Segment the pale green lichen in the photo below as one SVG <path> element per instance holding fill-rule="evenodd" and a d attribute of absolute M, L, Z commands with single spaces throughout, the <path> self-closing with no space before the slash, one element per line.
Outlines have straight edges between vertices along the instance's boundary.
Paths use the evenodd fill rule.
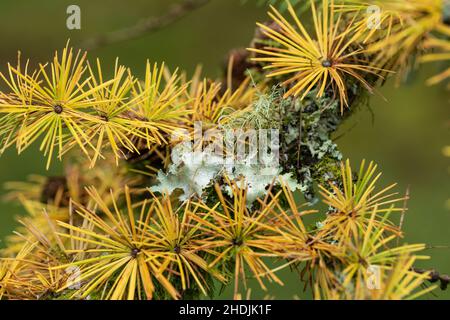
<path fill-rule="evenodd" d="M 316 98 L 315 92 L 311 92 L 302 102 L 291 98 L 283 99 L 283 91 L 276 87 L 265 94 L 259 94 L 251 109 L 238 113 L 230 119 L 221 128 L 225 130 L 256 129 L 279 129 L 282 133 L 280 137 L 281 159 L 264 159 L 270 165 L 262 165 L 260 159 L 253 159 L 255 155 L 226 164 L 222 156 L 204 150 L 193 151 L 192 142 L 183 142 L 172 149 L 172 162 L 167 172 L 159 171 L 157 179 L 160 183 L 150 189 L 155 192 L 166 192 L 171 194 L 176 190 L 183 191 L 179 199 L 183 201 L 193 196 L 204 198 L 209 194 L 205 191 L 221 178 L 225 176 L 232 180 L 244 180 L 248 189 L 247 199 L 250 206 L 257 198 L 265 195 L 267 187 L 273 184 L 279 184 L 282 180 L 292 191 L 300 190 L 309 201 L 314 202 L 315 198 L 314 187 L 316 183 L 325 184 L 337 178 L 337 173 L 334 169 L 342 158 L 341 153 L 331 137 L 343 119 L 340 113 L 339 103 L 330 97 Z"/>
<path fill-rule="evenodd" d="M 192 146 L 190 142 L 183 142 L 175 147 L 172 152 L 172 162 L 167 173 L 160 171 L 157 177 L 159 184 L 150 188 L 154 192 L 166 193 L 171 194 L 176 190 L 181 190 L 182 192 L 180 199 L 182 201 L 194 196 L 200 197 L 206 200 L 207 194 L 206 190 L 221 178 L 225 176 L 232 180 L 239 181 L 245 181 L 245 184 L 238 184 L 248 189 L 247 198 L 247 203 L 250 207 L 257 198 L 265 195 L 267 187 L 272 184 L 276 185 L 281 183 L 281 181 L 293 191 L 298 189 L 302 191 L 301 187 L 293 177 L 291 173 L 282 173 L 283 169 L 279 166 L 272 165 L 262 166 L 249 158 L 245 161 L 238 161 L 235 163 L 227 164 L 222 157 L 213 154 L 207 151 L 193 151 Z"/>
<path fill-rule="evenodd" d="M 183 201 L 194 195 L 201 197 L 205 189 L 214 182 L 215 178 L 223 171 L 223 158 L 210 154 L 205 154 L 200 151 L 193 151 L 191 142 L 183 142 L 174 147 L 171 154 L 172 163 L 169 167 L 168 172 L 159 171 L 157 177 L 159 184 L 151 188 L 152 192 L 156 192 L 172 194 L 175 190 L 180 189 L 183 193 L 179 199 Z"/>

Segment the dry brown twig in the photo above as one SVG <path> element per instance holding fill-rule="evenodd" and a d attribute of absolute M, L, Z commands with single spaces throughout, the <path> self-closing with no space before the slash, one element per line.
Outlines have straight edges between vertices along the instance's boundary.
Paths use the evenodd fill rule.
<path fill-rule="evenodd" d="M 431 272 L 430 273 L 428 280 L 431 283 L 440 282 L 440 287 L 442 290 L 446 290 L 450 282 L 450 276 L 445 274 L 441 274 L 435 270 L 430 270 L 415 268 L 411 269 L 417 273 L 422 274 L 427 272 Z"/>
<path fill-rule="evenodd" d="M 166 14 L 161 16 L 153 16 L 140 21 L 131 26 L 94 37 L 83 42 L 80 46 L 88 50 L 92 50 L 97 48 L 116 43 L 138 38 L 148 33 L 157 31 L 182 19 L 193 11 L 202 7 L 212 0 L 185 0 L 180 3 L 175 4 L 171 6 Z"/>

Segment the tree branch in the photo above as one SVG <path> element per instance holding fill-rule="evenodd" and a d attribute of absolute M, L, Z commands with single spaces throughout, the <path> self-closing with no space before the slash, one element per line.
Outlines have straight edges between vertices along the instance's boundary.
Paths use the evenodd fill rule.
<path fill-rule="evenodd" d="M 440 287 L 442 290 L 446 290 L 450 282 L 450 276 L 444 274 L 440 274 L 440 273 L 434 270 L 428 270 L 416 268 L 412 268 L 412 271 L 417 272 L 415 273 L 423 274 L 427 272 L 431 272 L 430 273 L 428 281 L 432 283 L 440 282 Z"/>
<path fill-rule="evenodd" d="M 153 16 L 138 22 L 134 25 L 123 29 L 121 29 L 97 36 L 87 40 L 81 46 L 87 50 L 91 50 L 115 43 L 138 38 L 147 33 L 157 31 L 180 20 L 193 11 L 202 7 L 212 0 L 185 0 L 181 3 L 179 3 L 172 6 L 165 15 L 159 17 Z"/>

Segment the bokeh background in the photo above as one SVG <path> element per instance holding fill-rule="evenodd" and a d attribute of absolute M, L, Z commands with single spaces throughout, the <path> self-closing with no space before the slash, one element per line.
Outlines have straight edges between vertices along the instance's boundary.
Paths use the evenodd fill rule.
<path fill-rule="evenodd" d="M 449 126 L 450 119 L 449 106 L 450 94 L 442 86 L 426 87 L 423 81 L 437 70 L 435 66 L 423 66 L 407 84 L 397 89 L 390 80 L 380 91 L 387 101 L 376 96 L 371 99 L 370 109 L 363 108 L 343 125 L 338 143 L 346 158 L 350 158 L 355 167 L 363 159 L 376 161 L 383 172 L 382 183 L 387 184 L 398 182 L 398 192 L 405 192 L 409 186 L 411 195 L 405 220 L 406 241 L 425 243 L 431 245 L 427 252 L 433 259 L 422 263 L 423 267 L 435 268 L 444 273 L 450 273 L 450 210 L 445 204 L 450 195 L 449 170 L 450 160 L 442 155 L 442 148 L 450 143 Z M 177 1 L 171 0 L 79 0 L 75 1 L 55 0 L 26 1 L 2 0 L 0 4 L 0 70 L 4 72 L 7 62 L 16 63 L 17 51 L 21 50 L 23 58 L 30 58 L 34 63 L 48 61 L 57 49 L 63 48 L 68 39 L 76 46 L 93 36 L 132 25 L 142 19 L 163 14 Z M 101 57 L 105 66 L 110 63 L 112 69 L 116 57 L 120 57 L 120 62 L 130 67 L 137 76 L 143 75 L 146 58 L 156 62 L 165 61 L 171 68 L 178 67 L 192 72 L 197 64 L 202 64 L 206 73 L 213 78 L 220 75 L 227 52 L 232 48 L 245 47 L 253 36 L 256 21 L 266 20 L 265 7 L 256 5 L 259 0 L 211 0 L 209 4 L 193 12 L 181 20 L 159 31 L 145 35 L 137 39 L 122 42 L 90 51 L 89 58 Z M 30 149 L 19 157 L 14 150 L 7 151 L 0 159 L 0 186 L 7 181 L 24 180 L 29 175 L 34 173 L 52 175 L 61 173 L 61 166 L 57 163 L 46 173 L 43 156 L 36 150 Z M 279 299 L 307 298 L 294 273 L 286 271 L 281 274 L 286 283 L 285 287 L 269 286 L 270 295 Z M 12 204 L 0 202 L 0 239 L 12 232 L 16 224 L 14 216 L 23 212 L 21 208 Z M 81 7 L 81 30 L 67 30 L 66 25 L 66 9 L 71 3 Z M 252 298 L 261 298 L 266 294 L 254 286 Z M 450 298 L 450 292 L 436 291 L 438 298 Z M 228 299 L 232 294 L 227 290 L 219 296 Z"/>

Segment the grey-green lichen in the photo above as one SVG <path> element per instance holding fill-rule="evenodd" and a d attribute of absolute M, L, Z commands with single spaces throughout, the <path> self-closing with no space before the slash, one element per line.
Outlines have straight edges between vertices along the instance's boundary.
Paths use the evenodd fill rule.
<path fill-rule="evenodd" d="M 279 184 L 282 180 L 292 191 L 300 190 L 308 200 L 313 201 L 315 197 L 315 184 L 319 183 L 325 185 L 338 178 L 338 163 L 342 160 L 342 155 L 332 137 L 343 119 L 338 101 L 327 95 L 321 98 L 316 98 L 316 92 L 312 92 L 303 100 L 292 98 L 284 98 L 282 89 L 275 87 L 265 93 L 260 93 L 252 106 L 244 111 L 238 113 L 226 121 L 220 128 L 224 130 L 259 129 L 278 129 L 280 133 L 280 141 L 279 159 L 268 159 L 267 163 L 276 163 L 276 165 L 262 165 L 251 155 L 246 159 L 230 163 L 224 162 L 223 156 L 212 153 L 208 150 L 194 150 L 192 141 L 186 141 L 175 146 L 172 151 L 172 163 L 166 172 L 160 171 L 157 177 L 159 183 L 150 189 L 155 192 L 167 192 L 171 194 L 176 190 L 181 190 L 180 200 L 184 201 L 190 197 L 195 196 L 205 199 L 208 194 L 207 189 L 226 175 L 230 180 L 245 181 L 248 192 L 247 199 L 250 206 L 258 197 L 265 196 L 267 186 Z"/>
<path fill-rule="evenodd" d="M 231 163 L 226 163 L 222 157 L 211 153 L 207 151 L 193 151 L 191 142 L 183 142 L 173 148 L 172 155 L 172 163 L 169 167 L 168 172 L 159 172 L 157 178 L 159 184 L 150 188 L 154 192 L 156 192 L 172 194 L 175 190 L 181 190 L 182 192 L 180 199 L 182 201 L 194 196 L 202 198 L 206 200 L 207 194 L 206 190 L 222 178 L 226 176 L 229 180 L 239 181 L 238 185 L 247 188 L 247 204 L 250 206 L 257 198 L 265 195 L 267 186 L 274 184 L 284 183 L 293 191 L 301 188 L 291 173 L 283 173 L 282 167 L 270 165 L 266 166 L 261 166 L 258 162 L 248 159 Z M 241 182 L 245 180 L 245 184 Z"/>

